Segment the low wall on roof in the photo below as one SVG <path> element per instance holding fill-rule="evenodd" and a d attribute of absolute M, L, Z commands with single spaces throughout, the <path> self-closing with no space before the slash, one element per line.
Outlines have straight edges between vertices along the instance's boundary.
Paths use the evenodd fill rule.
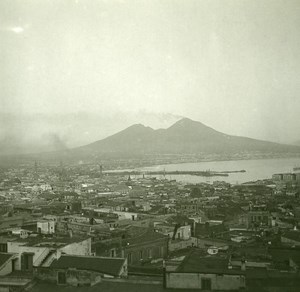
<path fill-rule="evenodd" d="M 100 273 L 88 271 L 84 271 L 73 269 L 59 269 L 45 268 L 39 267 L 34 269 L 34 274 L 35 278 L 40 280 L 54 283 L 58 283 L 58 273 L 64 273 L 66 281 L 65 285 L 78 286 L 92 286 L 100 282 L 101 282 L 102 275 Z"/>
<path fill-rule="evenodd" d="M 187 273 L 170 272 L 166 274 L 166 288 L 189 289 L 203 289 L 206 287 L 203 287 L 205 281 L 210 283 L 211 287 L 211 290 L 223 290 L 221 291 L 230 290 L 238 290 L 245 287 L 245 277 L 242 275 L 236 275 L 214 274 Z"/>

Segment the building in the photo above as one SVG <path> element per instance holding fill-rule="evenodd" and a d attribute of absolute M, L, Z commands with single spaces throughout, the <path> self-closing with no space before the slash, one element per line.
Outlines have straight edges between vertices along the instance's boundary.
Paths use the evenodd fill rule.
<path fill-rule="evenodd" d="M 59 259 L 55 260 L 48 268 L 40 267 L 35 268 L 34 273 L 37 279 L 55 283 L 60 285 L 83 286 L 92 286 L 102 281 L 102 278 L 114 278 L 127 277 L 127 260 L 124 258 L 109 258 L 90 256 L 84 256 L 62 255 Z"/>
<path fill-rule="evenodd" d="M 39 220 L 37 223 L 37 232 L 41 234 L 54 234 L 55 232 L 55 221 L 51 220 Z"/>
<path fill-rule="evenodd" d="M 250 209 L 248 212 L 248 217 L 247 228 L 249 229 L 264 228 L 271 227 L 272 223 L 272 218 L 270 212 L 267 210 L 265 205 L 250 205 Z"/>
<path fill-rule="evenodd" d="M 284 173 L 283 175 L 283 179 L 285 182 L 289 182 L 294 181 L 296 177 L 295 178 L 295 174 L 291 173 Z"/>
<path fill-rule="evenodd" d="M 200 289 L 206 291 L 224 291 L 228 290 L 233 291 L 238 291 L 246 287 L 245 276 L 245 272 L 241 269 L 233 269 L 230 267 L 229 260 L 225 257 L 212 256 L 204 255 L 197 250 L 192 250 L 191 252 L 176 269 L 166 266 L 165 275 L 165 287 L 168 288 L 189 290 L 190 289 Z"/>
<path fill-rule="evenodd" d="M 191 226 L 189 225 L 180 226 L 169 224 L 156 224 L 155 227 L 156 230 L 161 233 L 169 237 L 169 238 L 178 239 L 187 240 L 191 238 Z"/>
<path fill-rule="evenodd" d="M 297 173 L 287 173 L 273 174 L 272 176 L 272 180 L 276 182 L 291 183 L 299 183 L 300 179 L 300 172 L 295 172 Z"/>
<path fill-rule="evenodd" d="M 80 201 L 71 201 L 73 202 L 68 202 L 68 204 L 66 206 L 66 211 L 72 212 L 76 213 L 81 212 L 82 208 L 82 205 Z"/>
<path fill-rule="evenodd" d="M 17 256 L 14 267 L 15 270 L 28 271 L 32 271 L 33 267 L 44 266 L 50 266 L 53 261 L 61 256 L 61 254 L 80 255 L 91 255 L 91 239 L 89 238 L 59 237 L 52 238 L 36 236 L 26 238 L 19 238 L 13 237 L 7 241 L 7 252 L 17 254 Z"/>
<path fill-rule="evenodd" d="M 139 265 L 145 262 L 149 262 L 154 261 L 161 259 L 166 258 L 168 251 L 168 244 L 169 238 L 166 236 L 154 231 L 152 228 L 147 228 L 141 227 L 131 226 L 126 233 L 120 233 L 121 237 L 117 238 L 113 238 L 93 243 L 93 249 L 97 256 L 112 257 L 121 257 L 127 258 L 129 267 L 131 265 Z"/>
<path fill-rule="evenodd" d="M 61 218 L 57 221 L 56 226 L 56 231 L 59 233 L 65 234 L 69 234 L 72 236 L 99 236 L 103 235 L 106 236 L 110 234 L 109 231 L 109 227 L 107 224 L 103 224 L 103 220 L 96 218 L 98 219 L 83 217 L 69 216 L 71 217 L 67 217 Z"/>
<path fill-rule="evenodd" d="M 123 241 L 124 247 L 124 254 L 126 258 L 127 256 L 128 261 L 128 265 L 139 264 L 145 261 L 152 261 L 156 259 L 162 259 L 166 257 L 168 253 L 168 237 L 158 233 L 150 229 L 147 230 L 147 231 L 139 236 L 125 240 Z"/>
<path fill-rule="evenodd" d="M 283 180 L 283 174 L 273 174 L 272 176 L 272 180 L 275 181 L 279 181 Z"/>
<path fill-rule="evenodd" d="M 186 215 L 187 214 L 197 214 L 202 211 L 201 210 L 202 205 L 200 205 L 197 201 L 193 202 L 187 201 L 189 202 L 181 202 L 179 206 L 179 209 L 181 213 Z"/>
<path fill-rule="evenodd" d="M 25 216 L 25 214 L 23 215 L 18 215 L 10 217 L 1 217 L 0 220 L 0 231 L 4 231 L 10 228 L 20 227 L 20 228 L 26 224 L 26 222 L 32 221 L 33 220 L 31 216 L 27 214 Z"/>

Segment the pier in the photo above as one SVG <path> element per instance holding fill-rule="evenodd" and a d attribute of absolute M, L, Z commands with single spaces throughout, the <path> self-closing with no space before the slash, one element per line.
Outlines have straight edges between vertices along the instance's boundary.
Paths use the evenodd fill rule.
<path fill-rule="evenodd" d="M 107 175 L 151 175 L 149 176 L 156 175 L 162 176 L 169 175 L 186 175 L 201 176 L 206 177 L 221 176 L 225 176 L 227 177 L 231 173 L 245 172 L 245 170 L 231 171 L 220 171 L 222 172 L 213 171 L 207 170 L 209 171 L 179 171 L 181 170 L 175 171 L 164 171 L 166 170 L 160 171 L 162 170 L 156 171 L 145 171 L 139 170 L 125 171 L 119 170 L 121 171 L 111 171 L 103 172 Z"/>

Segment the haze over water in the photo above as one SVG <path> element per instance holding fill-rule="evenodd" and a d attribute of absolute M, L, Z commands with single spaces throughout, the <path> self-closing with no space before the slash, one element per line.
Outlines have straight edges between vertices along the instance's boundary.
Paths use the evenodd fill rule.
<path fill-rule="evenodd" d="M 223 181 L 234 184 L 237 183 L 241 183 L 263 179 L 267 179 L 271 178 L 273 174 L 278 173 L 293 172 L 293 168 L 300 165 L 300 158 L 286 158 L 282 159 L 270 159 L 248 160 L 224 161 L 217 161 L 193 163 L 174 164 L 160 165 L 151 167 L 139 168 L 139 170 L 150 171 L 157 171 L 161 170 L 172 171 L 204 171 L 208 170 L 215 171 L 231 171 L 246 170 L 246 172 L 240 173 L 230 173 L 229 176 L 221 176 L 207 177 L 187 175 L 166 175 L 166 179 L 175 179 L 178 181 L 193 183 L 207 182 L 211 183 L 214 181 Z M 164 177 L 155 175 L 158 178 Z"/>

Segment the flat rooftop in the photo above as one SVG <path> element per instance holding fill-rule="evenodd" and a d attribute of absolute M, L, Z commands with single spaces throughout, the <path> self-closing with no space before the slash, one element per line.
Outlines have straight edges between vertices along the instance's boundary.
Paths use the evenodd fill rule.
<path fill-rule="evenodd" d="M 209 254 L 204 255 L 203 252 L 195 249 L 196 250 L 191 250 L 190 254 L 186 256 L 182 263 L 179 266 L 175 272 L 194 273 L 217 274 L 237 274 L 235 275 L 246 274 L 239 269 L 228 269 L 229 258 L 225 255 L 207 255 Z"/>
<path fill-rule="evenodd" d="M 88 239 L 90 237 L 76 237 L 62 236 L 48 237 L 37 234 L 33 234 L 36 236 L 29 236 L 26 238 L 21 238 L 18 236 L 5 236 L 5 241 L 8 242 L 13 242 L 24 243 L 23 245 L 27 246 L 44 247 L 60 247 L 65 246 L 72 243 L 81 242 Z"/>

